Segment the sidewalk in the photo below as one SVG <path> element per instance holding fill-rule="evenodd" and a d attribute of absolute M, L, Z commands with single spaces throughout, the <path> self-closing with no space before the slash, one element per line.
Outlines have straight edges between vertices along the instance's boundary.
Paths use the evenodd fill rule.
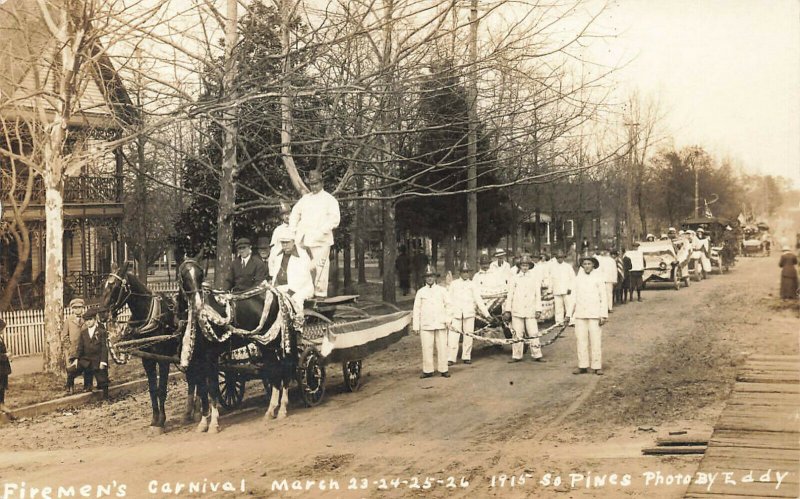
<path fill-rule="evenodd" d="M 15 376 L 34 373 L 38 372 L 42 372 L 43 361 L 43 357 L 40 353 L 39 355 L 33 355 L 21 357 L 12 357 L 11 360 L 12 364 L 11 365 L 13 373 L 12 376 Z"/>

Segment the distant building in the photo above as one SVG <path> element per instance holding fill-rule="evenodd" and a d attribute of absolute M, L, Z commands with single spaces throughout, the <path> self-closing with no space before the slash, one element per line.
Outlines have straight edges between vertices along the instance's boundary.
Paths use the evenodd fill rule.
<path fill-rule="evenodd" d="M 74 170 L 66 170 L 64 185 L 64 262 L 66 299 L 77 296 L 89 297 L 95 295 L 110 270 L 111 263 L 123 257 L 124 246 L 120 243 L 118 230 L 123 217 L 123 155 L 118 148 Z M 10 131 L 6 127 L 25 126 L 35 121 L 34 90 L 55 85 L 54 59 L 56 44 L 45 24 L 37 3 L 24 0 L 10 0 L 0 5 L 0 131 Z M 121 121 L 131 121 L 133 114 L 129 98 L 109 58 L 101 56 L 88 83 L 80 96 L 78 107 L 68 124 L 67 151 L 102 151 L 104 142 L 121 137 Z M 31 234 L 31 255 L 21 280 L 20 297 L 36 293 L 35 287 L 43 284 L 45 219 L 45 193 L 42 178 L 36 176 L 30 204 L 22 216 Z M 0 255 L 0 273 L 13 271 L 18 259 L 17 246 L 11 238 L 5 238 Z M 11 151 L 30 155 L 33 145 L 30 138 L 16 141 Z M 0 188 L 0 197 L 6 206 L 10 196 L 24 196 L 22 191 L 10 192 L 5 181 Z M 0 169 L 6 175 L 11 169 L 9 157 L 0 154 Z M 3 222 L 11 221 L 13 214 L 9 208 L 3 212 Z M 45 112 L 53 109 L 44 105 Z"/>

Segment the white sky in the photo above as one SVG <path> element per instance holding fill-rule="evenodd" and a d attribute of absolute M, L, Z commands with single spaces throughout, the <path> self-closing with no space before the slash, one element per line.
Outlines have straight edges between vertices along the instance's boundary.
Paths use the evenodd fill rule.
<path fill-rule="evenodd" d="M 718 157 L 730 157 L 750 171 L 789 177 L 800 188 L 800 0 L 614 0 L 595 30 L 615 35 L 614 39 L 595 44 L 591 49 L 592 57 L 614 65 L 619 61 L 631 61 L 614 79 L 620 82 L 620 99 L 634 89 L 659 100 L 666 113 L 665 124 L 677 147 L 699 144 Z"/>

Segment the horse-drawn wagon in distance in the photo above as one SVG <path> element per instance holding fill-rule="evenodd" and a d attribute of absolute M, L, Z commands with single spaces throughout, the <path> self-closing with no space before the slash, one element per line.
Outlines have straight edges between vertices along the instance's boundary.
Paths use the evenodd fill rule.
<path fill-rule="evenodd" d="M 269 407 L 266 415 L 272 418 L 286 416 L 289 384 L 295 383 L 306 406 L 318 405 L 324 397 L 327 365 L 341 362 L 346 390 L 354 391 L 360 388 L 363 358 L 385 348 L 407 334 L 411 314 L 395 307 L 378 315 L 356 306 L 357 296 L 337 297 L 309 303 L 310 309 L 296 311 L 291 298 L 266 283 L 241 293 L 215 291 L 204 285 L 202 268 L 194 259 L 186 259 L 179 268 L 179 288 L 177 300 L 168 295 L 151 293 L 128 269 L 128 264 L 110 274 L 103 291 L 103 308 L 111 314 L 112 320 L 127 306 L 132 314 L 110 349 L 115 362 L 125 363 L 133 355 L 141 358 L 148 376 L 153 413 L 152 426 L 163 429 L 166 418 L 167 376 L 171 364 L 179 364 L 186 372 L 189 394 L 187 416 L 193 411 L 195 392 L 202 404 L 202 415 L 198 431 L 218 431 L 218 405 L 234 409 L 243 401 L 246 381 L 257 378 L 263 382 Z"/>

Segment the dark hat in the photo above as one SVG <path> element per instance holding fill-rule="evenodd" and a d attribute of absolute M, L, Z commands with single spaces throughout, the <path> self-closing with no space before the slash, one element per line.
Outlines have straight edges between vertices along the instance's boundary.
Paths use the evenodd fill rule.
<path fill-rule="evenodd" d="M 428 264 L 425 268 L 423 275 L 424 277 L 431 276 L 436 276 L 440 275 L 436 271 L 432 265 Z"/>
<path fill-rule="evenodd" d="M 97 315 L 99 311 L 97 308 L 89 308 L 83 313 L 82 318 L 87 319 L 95 318 Z"/>
<path fill-rule="evenodd" d="M 238 250 L 239 247 L 247 246 L 251 246 L 251 241 L 247 238 L 240 238 L 236 240 L 235 246 Z"/>
<path fill-rule="evenodd" d="M 463 273 L 464 272 L 470 272 L 471 270 L 468 262 L 466 261 L 464 261 L 461 266 L 459 271 Z"/>
<path fill-rule="evenodd" d="M 580 262 L 581 266 L 583 262 L 589 260 L 587 261 L 591 261 L 595 269 L 599 268 L 599 261 L 594 257 L 581 257 Z"/>
<path fill-rule="evenodd" d="M 322 182 L 322 177 L 321 173 L 317 170 L 311 170 L 308 175 L 307 179 L 308 183 L 311 183 Z"/>
<path fill-rule="evenodd" d="M 519 258 L 518 265 L 526 264 L 530 267 L 534 265 L 529 254 L 522 254 Z"/>
<path fill-rule="evenodd" d="M 256 248 L 259 249 L 266 249 L 270 248 L 270 239 L 267 237 L 260 237 L 257 239 Z"/>
<path fill-rule="evenodd" d="M 491 257 L 487 254 L 481 254 L 479 257 L 478 262 L 480 265 L 484 265 L 492 263 L 491 262 Z"/>

